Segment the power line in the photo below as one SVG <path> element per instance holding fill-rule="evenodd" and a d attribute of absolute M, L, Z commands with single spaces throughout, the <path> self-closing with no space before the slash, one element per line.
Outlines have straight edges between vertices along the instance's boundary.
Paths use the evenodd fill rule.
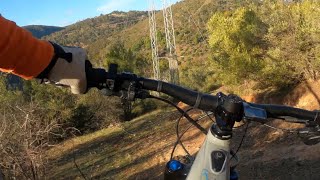
<path fill-rule="evenodd" d="M 168 52 L 169 50 L 169 56 L 167 56 L 169 63 L 170 79 L 171 83 L 178 84 L 179 84 L 179 77 L 178 64 L 176 50 L 176 46 L 175 33 L 173 19 L 172 11 L 171 7 L 171 3 L 166 0 L 162 0 L 163 4 L 163 11 L 164 23 L 166 39 L 166 47 Z"/>
<path fill-rule="evenodd" d="M 179 84 L 179 77 L 178 64 L 176 50 L 176 43 L 174 26 L 171 5 L 170 6 L 171 3 L 166 0 L 162 0 L 163 4 L 163 14 L 165 31 L 166 43 L 166 49 L 168 53 L 166 53 L 166 57 L 164 57 L 168 60 L 169 66 L 170 83 Z M 155 13 L 155 5 L 154 0 L 149 0 L 150 7 L 148 12 L 149 18 L 150 35 L 152 55 L 154 78 L 155 79 L 159 80 L 160 78 L 159 60 L 158 49 L 157 34 Z"/>
<path fill-rule="evenodd" d="M 152 57 L 153 65 L 154 79 L 159 80 L 160 80 L 160 72 L 158 55 L 158 51 L 157 36 L 156 23 L 155 12 L 155 8 L 154 1 L 152 0 L 149 1 L 150 5 L 150 8 L 148 12 L 149 18 L 150 36 L 151 41 Z"/>

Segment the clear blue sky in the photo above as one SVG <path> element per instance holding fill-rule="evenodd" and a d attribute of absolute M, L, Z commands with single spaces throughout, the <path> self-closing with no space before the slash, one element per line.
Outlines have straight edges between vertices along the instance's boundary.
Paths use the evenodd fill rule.
<path fill-rule="evenodd" d="M 93 17 L 97 16 L 101 14 L 106 14 L 116 10 L 124 11 L 135 10 L 147 10 L 149 7 L 148 0 L 1 0 L 0 5 L 0 13 L 6 18 L 16 22 L 19 26 L 32 25 L 44 25 L 65 26 L 87 18 Z M 154 0 L 158 9 L 161 8 L 161 0 Z M 174 3 L 181 0 L 166 0 L 169 2 Z"/>

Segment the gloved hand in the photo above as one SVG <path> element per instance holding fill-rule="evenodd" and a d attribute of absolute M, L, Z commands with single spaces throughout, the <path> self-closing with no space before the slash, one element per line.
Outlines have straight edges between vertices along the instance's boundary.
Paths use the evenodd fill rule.
<path fill-rule="evenodd" d="M 67 86 L 71 88 L 71 92 L 75 94 L 84 94 L 87 90 L 87 83 L 85 66 L 85 62 L 87 58 L 87 55 L 84 49 L 77 47 L 68 47 L 57 45 L 59 44 L 52 43 L 55 51 L 54 54 L 55 54 L 47 68 L 36 77 L 36 78 L 44 80 L 45 79 L 50 81 L 48 82 L 61 86 Z"/>

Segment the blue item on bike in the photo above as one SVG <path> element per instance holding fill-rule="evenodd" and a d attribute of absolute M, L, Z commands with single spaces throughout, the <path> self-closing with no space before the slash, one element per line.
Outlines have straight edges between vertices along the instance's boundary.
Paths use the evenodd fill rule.
<path fill-rule="evenodd" d="M 183 168 L 183 166 L 181 162 L 176 160 L 172 160 L 168 162 L 168 168 L 172 171 L 174 172 L 175 171 L 179 170 Z"/>

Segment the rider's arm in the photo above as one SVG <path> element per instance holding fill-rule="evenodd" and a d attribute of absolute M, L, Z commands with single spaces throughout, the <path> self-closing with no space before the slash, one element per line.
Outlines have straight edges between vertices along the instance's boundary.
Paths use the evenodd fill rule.
<path fill-rule="evenodd" d="M 30 79 L 40 74 L 49 64 L 52 58 L 54 53 L 54 49 L 50 43 L 46 41 L 40 40 L 33 37 L 31 33 L 19 27 L 13 22 L 6 19 L 0 16 L 0 70 L 5 72 L 9 72 L 17 75 L 26 79 Z"/>
<path fill-rule="evenodd" d="M 71 91 L 76 94 L 86 93 L 87 87 L 86 76 L 85 69 L 85 61 L 87 56 L 84 49 L 75 47 L 65 47 L 45 41 L 39 40 L 33 37 L 32 34 L 22 28 L 17 26 L 14 22 L 7 20 L 0 16 L 0 71 L 11 73 L 15 74 L 26 79 L 36 78 L 43 79 L 47 79 L 57 84 L 71 87 Z"/>

